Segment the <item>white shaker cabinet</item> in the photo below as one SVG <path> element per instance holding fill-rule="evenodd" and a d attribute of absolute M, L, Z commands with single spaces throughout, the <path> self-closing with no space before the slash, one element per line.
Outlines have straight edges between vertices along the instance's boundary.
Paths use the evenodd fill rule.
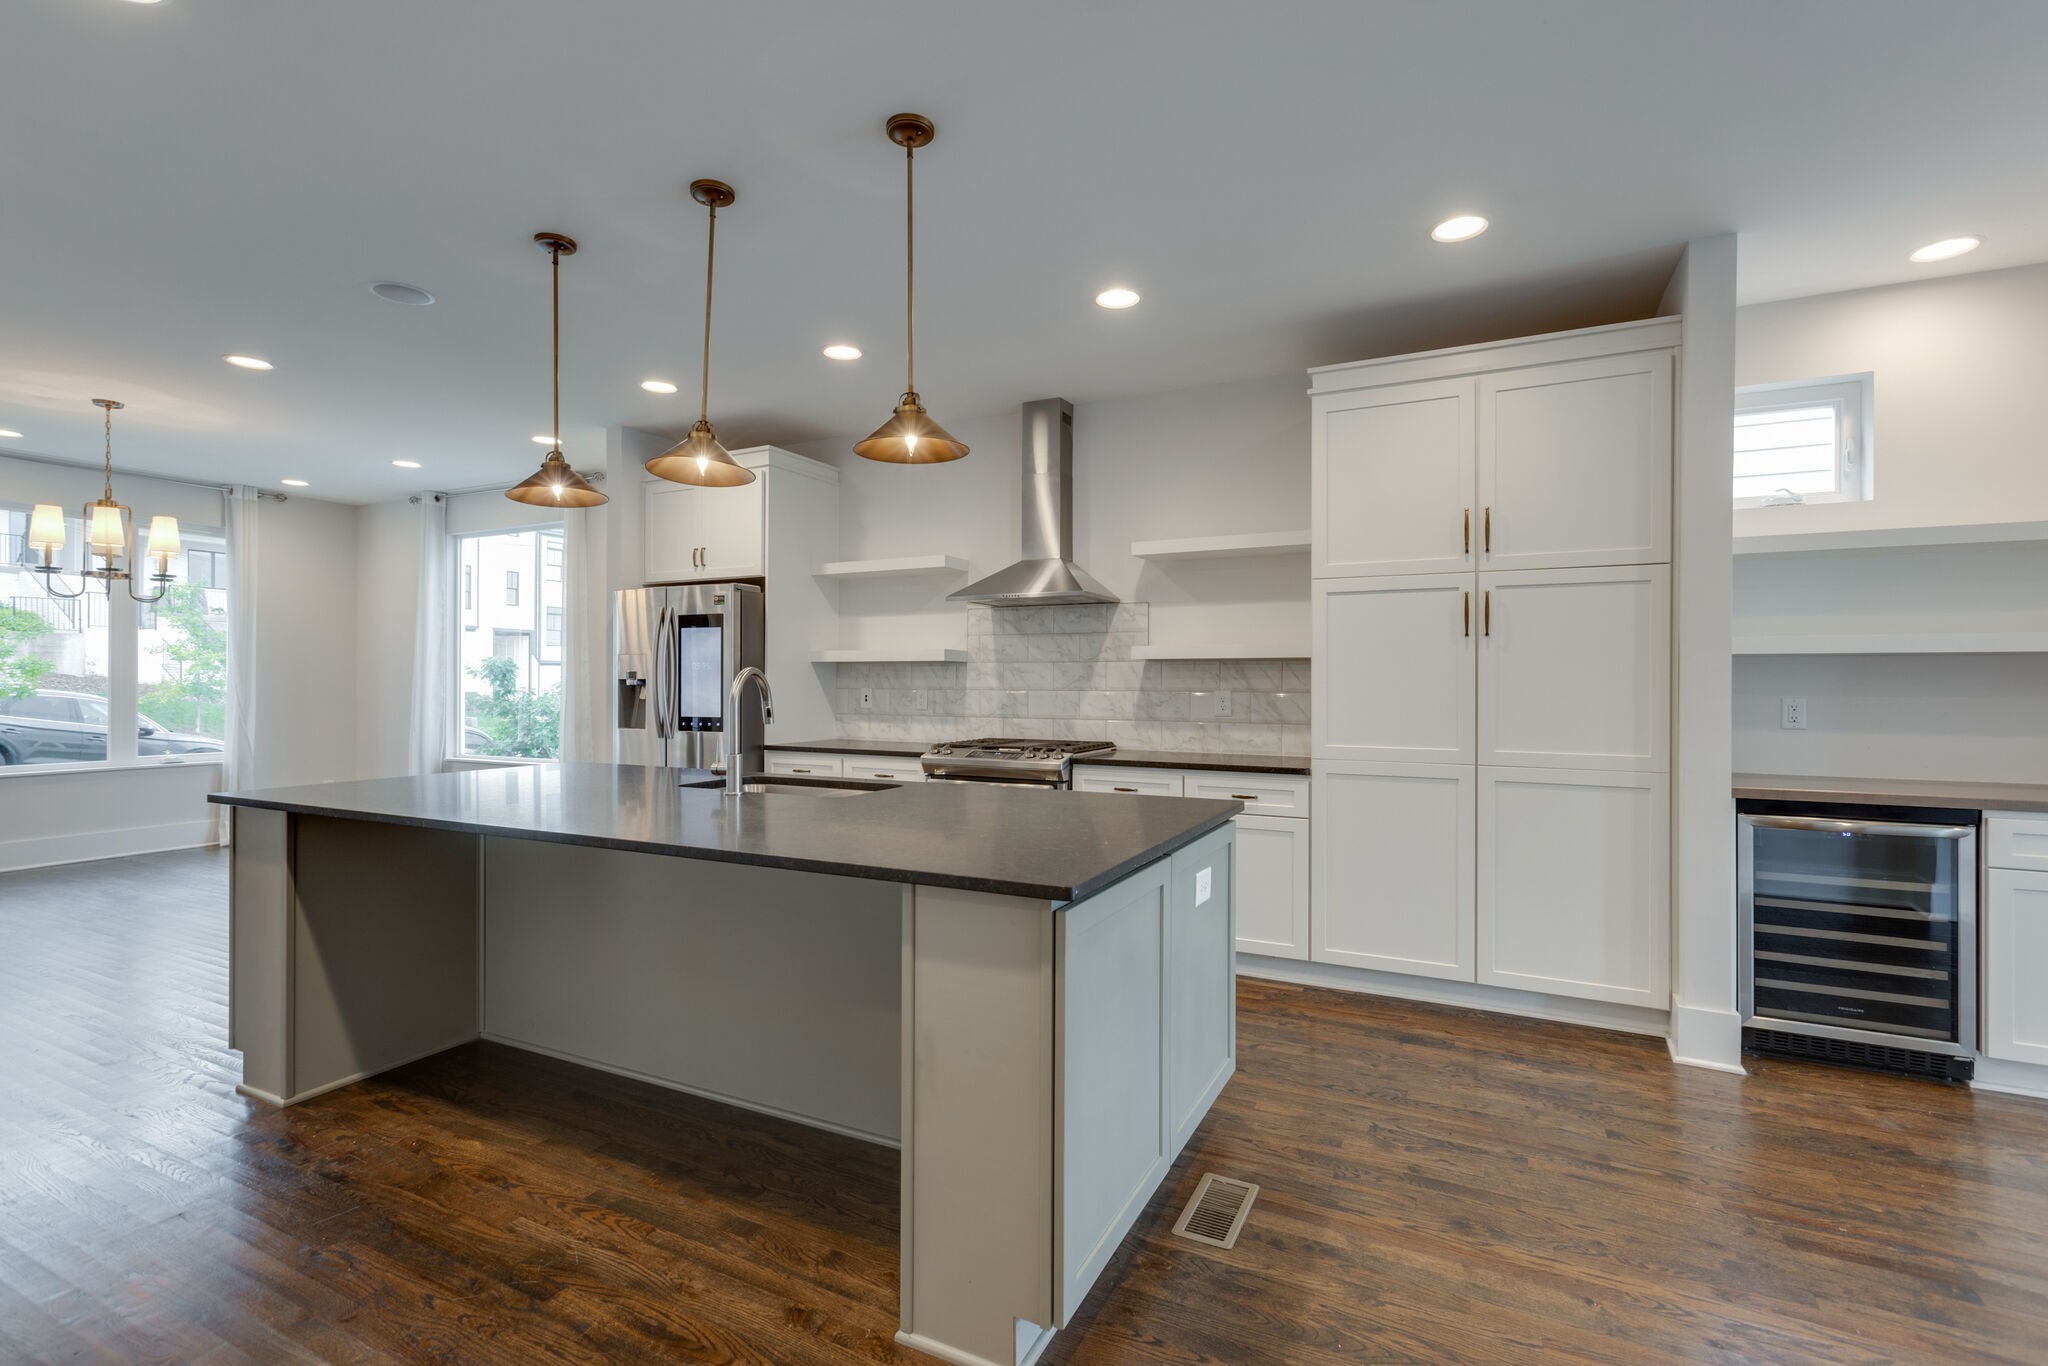
<path fill-rule="evenodd" d="M 1474 499 L 1474 381 L 1458 379 L 1385 387 L 1315 398 L 1312 430 L 1313 578 L 1456 571 L 1472 568 Z"/>
<path fill-rule="evenodd" d="M 1474 657 L 1479 627 L 1475 576 L 1466 574 L 1392 576 L 1319 581 L 1312 585 L 1312 621 L 1315 686 L 1311 693 L 1312 755 L 1319 759 L 1469 764 L 1476 760 Z"/>
<path fill-rule="evenodd" d="M 646 485 L 644 499 L 646 578 L 651 583 L 717 581 L 764 576 L 765 568 L 764 476 L 749 484 L 728 488 L 705 488 L 662 481 Z"/>
<path fill-rule="evenodd" d="M 1311 957 L 1319 962 L 1463 981 L 1474 981 L 1475 798 L 1476 769 L 1465 765 L 1372 764 L 1329 762 L 1316 765 L 1313 802 L 1321 832 L 1313 842 Z"/>
<path fill-rule="evenodd" d="M 1479 576 L 1478 761 L 1481 765 L 1668 771 L 1670 724 L 1670 584 L 1667 566 L 1647 566 L 1484 573 Z"/>
<path fill-rule="evenodd" d="M 1477 426 L 1480 568 L 1497 570 L 1662 562 L 1670 560 L 1672 450 L 1672 361 L 1668 351 L 1651 351 L 1496 372 L 1479 377 Z"/>
<path fill-rule="evenodd" d="M 1478 771 L 1477 981 L 1497 986 L 1663 1009 L 1669 1006 L 1669 781 L 1665 774 L 1481 767 Z"/>
<path fill-rule="evenodd" d="M 2048 814 L 1986 814 L 1986 873 L 1983 930 L 1984 1055 L 1996 1059 L 2048 1066 L 2048 975 Z"/>
<path fill-rule="evenodd" d="M 1237 906 L 1236 949 L 1240 952 L 1302 961 L 1309 956 L 1310 895 L 1310 858 L 1309 821 L 1299 817 L 1272 817 L 1243 814 L 1235 818 L 1236 831 Z"/>

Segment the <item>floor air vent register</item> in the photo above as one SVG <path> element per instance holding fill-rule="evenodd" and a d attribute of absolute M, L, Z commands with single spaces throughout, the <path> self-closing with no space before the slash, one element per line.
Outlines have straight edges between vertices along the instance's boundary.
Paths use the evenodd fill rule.
<path fill-rule="evenodd" d="M 1204 1175 L 1191 1200 L 1174 1227 L 1174 1234 L 1194 1241 L 1223 1249 L 1233 1248 L 1259 1190 L 1257 1185 L 1209 1173 Z"/>

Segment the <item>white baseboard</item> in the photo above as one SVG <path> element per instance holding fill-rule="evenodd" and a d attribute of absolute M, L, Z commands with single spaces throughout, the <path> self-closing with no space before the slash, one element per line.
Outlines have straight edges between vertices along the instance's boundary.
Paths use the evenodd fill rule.
<path fill-rule="evenodd" d="M 2048 1066 L 1985 1058 L 1980 1056 L 1976 1061 L 1973 1089 L 2016 1095 L 2048 1100 Z"/>
<path fill-rule="evenodd" d="M 0 841 L 0 871 L 15 871 L 180 849 L 210 846 L 222 842 L 223 834 L 213 817 L 196 820 L 114 830 L 94 830 L 75 834 Z"/>
<path fill-rule="evenodd" d="M 957 1366 L 1011 1366 L 1005 1362 L 1001 1362 L 959 1349 L 907 1330 L 900 1330 L 895 1335 L 896 1343 Z M 1039 1360 L 1054 1337 L 1054 1330 L 1039 1327 L 1016 1319 L 1019 1342 L 1017 1366 L 1031 1366 Z"/>
<path fill-rule="evenodd" d="M 1673 1060 L 1682 1065 L 1742 1075 L 1747 1073 L 1741 1062 L 1742 1050 L 1741 1018 L 1738 1011 L 1687 1006 L 1680 1002 L 1673 1005 L 1668 1043 Z"/>
<path fill-rule="evenodd" d="M 1239 954 L 1236 961 L 1239 976 L 1345 990 L 1365 994 L 1440 1004 L 1645 1035 L 1666 1036 L 1671 1026 L 1668 1012 L 1642 1007 L 1558 997 L 1480 984 L 1438 980 L 1357 968 Z"/>

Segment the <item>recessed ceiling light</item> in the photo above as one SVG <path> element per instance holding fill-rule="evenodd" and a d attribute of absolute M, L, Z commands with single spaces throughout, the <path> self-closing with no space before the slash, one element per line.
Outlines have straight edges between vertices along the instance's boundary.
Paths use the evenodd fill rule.
<path fill-rule="evenodd" d="M 435 303 L 435 296 L 424 289 L 397 281 L 377 281 L 368 286 L 371 292 L 378 297 L 392 303 L 413 306 L 426 306 Z"/>
<path fill-rule="evenodd" d="M 673 394 L 677 392 L 677 386 L 670 382 L 659 380 L 649 379 L 641 382 L 641 387 L 646 391 L 657 394 Z"/>
<path fill-rule="evenodd" d="M 1095 302 L 1104 309 L 1121 310 L 1135 306 L 1140 300 L 1140 296 L 1136 291 L 1122 287 L 1114 287 L 1100 292 L 1095 298 Z"/>
<path fill-rule="evenodd" d="M 0 429 L 0 439 L 9 440 L 18 440 L 23 439 L 23 434 L 17 431 Z"/>
<path fill-rule="evenodd" d="M 1489 220 L 1482 216 L 1468 214 L 1455 216 L 1441 222 L 1432 229 L 1430 237 L 1439 242 L 1450 243 L 1470 240 L 1485 232 L 1489 226 Z"/>
<path fill-rule="evenodd" d="M 833 344 L 824 347 L 822 353 L 825 357 L 836 360 L 847 361 L 860 359 L 863 354 L 861 348 L 848 344 Z"/>
<path fill-rule="evenodd" d="M 417 469 L 421 468 L 420 462 L 404 459 L 395 459 L 390 462 L 394 467 L 406 469 Z"/>
<path fill-rule="evenodd" d="M 229 354 L 221 356 L 223 360 L 232 365 L 242 368 L 260 371 L 270 371 L 274 366 L 268 361 L 252 356 Z"/>
<path fill-rule="evenodd" d="M 308 482 L 302 479 L 290 478 L 286 478 L 279 481 L 285 486 L 301 488 L 308 487 Z"/>
<path fill-rule="evenodd" d="M 1975 236 L 1961 236 L 1941 240 L 1928 244 L 1912 252 L 1909 258 L 1913 263 L 1928 263 L 1946 260 L 1965 254 L 1979 247 L 1983 240 Z"/>
<path fill-rule="evenodd" d="M 532 435 L 531 440 L 534 444 L 551 447 L 558 443 L 558 437 L 543 434 Z"/>

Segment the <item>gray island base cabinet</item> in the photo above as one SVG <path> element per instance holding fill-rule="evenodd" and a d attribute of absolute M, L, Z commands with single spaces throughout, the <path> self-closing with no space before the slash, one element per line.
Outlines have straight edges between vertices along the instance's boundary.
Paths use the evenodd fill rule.
<path fill-rule="evenodd" d="M 815 871 L 732 857 L 564 842 L 555 831 L 573 823 L 536 791 L 531 831 L 497 812 L 494 825 L 418 822 L 386 795 L 353 811 L 313 807 L 312 788 L 274 806 L 266 793 L 234 794 L 232 1044 L 243 1053 L 245 1095 L 289 1105 L 479 1036 L 901 1148 L 901 1343 L 962 1366 L 1024 1366 L 1067 1324 L 1234 1070 L 1234 834 L 1229 803 L 1155 801 L 1134 866 L 1072 901 Z M 765 796 L 715 819 L 798 822 L 858 798 Z M 1027 801 L 1101 802 L 1087 794 L 1022 792 Z M 490 775 L 447 774 L 408 783 L 491 782 Z"/>

